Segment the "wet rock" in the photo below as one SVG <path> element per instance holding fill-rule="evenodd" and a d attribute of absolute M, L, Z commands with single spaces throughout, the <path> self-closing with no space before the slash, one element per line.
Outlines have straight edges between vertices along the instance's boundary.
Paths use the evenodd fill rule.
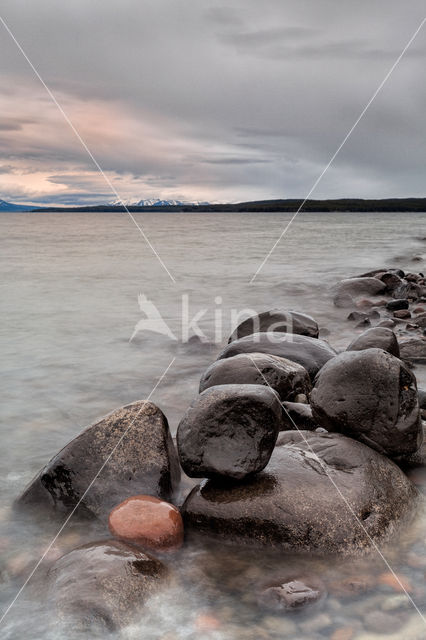
<path fill-rule="evenodd" d="M 392 271 L 384 267 L 380 268 L 377 268 L 354 277 L 359 278 L 376 277 L 380 278 L 380 275 L 391 272 Z"/>
<path fill-rule="evenodd" d="M 421 426 L 415 377 L 402 361 L 383 350 L 374 348 L 361 351 L 347 351 L 340 354 L 324 366 L 316 378 L 314 387 L 311 393 L 311 405 L 314 418 L 319 425 L 332 432 L 341 432 L 362 442 L 387 455 L 394 456 L 413 453 L 421 446 L 423 436 Z"/>
<path fill-rule="evenodd" d="M 149 597 L 157 593 L 168 584 L 170 576 L 168 570 L 160 561 L 123 542 L 114 540 L 107 540 L 80 547 L 68 553 L 55 562 L 48 574 L 49 588 L 49 600 L 56 606 L 61 617 L 69 617 L 82 628 L 99 627 L 109 631 L 114 631 L 133 621 Z"/>
<path fill-rule="evenodd" d="M 392 328 L 396 325 L 395 321 L 389 318 L 390 319 L 385 319 L 380 322 L 377 326 L 382 327 Z"/>
<path fill-rule="evenodd" d="M 398 616 L 381 611 L 370 611 L 364 617 L 364 625 L 367 630 L 379 633 L 384 634 L 394 631 L 402 626 L 403 622 Z"/>
<path fill-rule="evenodd" d="M 312 634 L 318 632 L 332 625 L 332 619 L 328 614 L 324 613 L 320 613 L 314 617 L 311 617 L 298 624 L 303 633 Z"/>
<path fill-rule="evenodd" d="M 342 300 L 347 296 L 354 297 L 362 295 L 377 295 L 386 291 L 386 286 L 384 282 L 374 277 L 359 277 L 355 278 L 351 278 L 340 281 L 332 290 L 334 295 L 334 302 L 336 306 L 341 306 L 338 302 Z"/>
<path fill-rule="evenodd" d="M 346 351 L 358 351 L 373 348 L 379 348 L 388 352 L 397 357 L 400 355 L 398 342 L 395 334 L 391 329 L 383 327 L 375 327 L 369 329 L 353 340 L 346 349 Z"/>
<path fill-rule="evenodd" d="M 394 310 L 393 314 L 395 318 L 404 319 L 410 318 L 411 316 L 411 314 L 409 310 L 407 309 L 403 309 L 395 311 Z"/>
<path fill-rule="evenodd" d="M 394 273 L 390 272 L 385 273 L 378 276 L 381 281 L 386 285 L 386 292 L 391 293 L 402 283 L 401 277 Z"/>
<path fill-rule="evenodd" d="M 257 599 L 258 605 L 263 608 L 275 611 L 288 611 L 292 612 L 302 610 L 311 609 L 313 605 L 318 605 L 326 596 L 326 591 L 323 582 L 315 576 L 290 576 L 292 575 L 274 579 L 262 587 L 258 594 Z"/>
<path fill-rule="evenodd" d="M 426 337 L 414 337 L 402 338 L 399 340 L 400 352 L 400 357 L 404 360 L 415 362 L 426 362 Z"/>
<path fill-rule="evenodd" d="M 415 318 L 415 324 L 421 328 L 426 328 L 426 313 L 421 313 L 423 314 L 417 315 Z"/>
<path fill-rule="evenodd" d="M 347 316 L 347 320 L 352 321 L 359 321 L 368 320 L 369 317 L 367 313 L 358 311 L 353 311 Z"/>
<path fill-rule="evenodd" d="M 278 394 L 269 387 L 251 384 L 228 384 L 208 388 L 194 400 L 179 424 L 177 432 L 177 443 L 181 464 L 186 474 L 191 477 L 222 477 L 240 479 L 263 469 L 268 462 L 275 445 L 278 433 L 282 426 L 282 410 Z"/>
<path fill-rule="evenodd" d="M 395 464 L 372 449 L 340 434 L 327 434 L 304 431 L 288 431 L 280 434 L 277 445 L 265 470 L 250 479 L 231 485 L 209 479 L 194 489 L 186 500 L 182 510 L 186 531 L 192 531 L 216 537 L 230 543 L 259 545 L 285 550 L 325 553 L 360 551 L 369 547 L 370 541 L 388 537 L 395 529 L 397 523 L 408 516 L 417 492 L 412 484 Z M 370 537 L 354 521 L 354 516 L 333 488 L 328 473 L 334 481 L 364 526 Z"/>
<path fill-rule="evenodd" d="M 261 332 L 241 338 L 230 343 L 218 356 L 218 360 L 231 357 L 243 353 L 265 353 L 278 356 L 290 360 L 299 364 L 307 370 L 312 380 L 321 367 L 330 359 L 335 356 L 336 353 L 325 340 L 311 338 L 307 336 L 288 334 L 276 332 Z"/>
<path fill-rule="evenodd" d="M 363 328 L 371 326 L 371 322 L 369 318 L 368 317 L 364 319 L 357 323 L 356 328 Z"/>
<path fill-rule="evenodd" d="M 314 338 L 318 338 L 319 330 L 317 322 L 310 316 L 303 313 L 281 309 L 272 309 L 249 318 L 244 321 L 234 330 L 229 339 L 228 342 L 256 333 L 263 332 L 273 332 L 288 333 L 308 336 Z"/>
<path fill-rule="evenodd" d="M 347 293 L 342 292 L 334 295 L 333 302 L 336 307 L 341 308 L 352 308 L 355 304 L 355 300 Z"/>
<path fill-rule="evenodd" d="M 113 509 L 109 517 L 109 528 L 113 536 L 128 542 L 132 542 L 149 550 L 160 551 L 172 551 L 182 547 L 184 536 L 183 522 L 180 512 L 175 506 L 151 496 L 139 495 L 128 498 Z"/>
<path fill-rule="evenodd" d="M 281 401 L 288 400 L 293 400 L 300 394 L 309 395 L 312 386 L 308 373 L 304 367 L 287 359 L 262 353 L 241 354 L 213 362 L 202 376 L 199 389 L 200 393 L 209 387 L 225 384 L 248 384 L 267 385 L 274 389 L 280 397 Z"/>
<path fill-rule="evenodd" d="M 404 592 L 412 593 L 413 589 L 410 581 L 406 577 L 401 574 L 397 574 L 390 572 L 385 572 L 379 576 L 378 581 L 381 584 L 390 587 L 393 591 L 406 593 Z"/>
<path fill-rule="evenodd" d="M 376 584 L 371 575 L 356 573 L 356 574 L 333 580 L 327 584 L 328 591 L 340 599 L 344 599 L 348 598 L 353 599 L 375 588 Z"/>
<path fill-rule="evenodd" d="M 16 503 L 32 505 L 43 503 L 61 511 L 69 512 L 82 500 L 80 508 L 84 511 L 106 520 L 111 509 L 131 494 L 148 494 L 169 500 L 177 488 L 180 477 L 180 469 L 176 451 L 171 437 L 167 420 L 162 411 L 151 402 L 136 402 L 120 408 L 86 429 L 70 442 L 44 467 L 19 498 Z M 107 459 L 109 459 L 87 493 L 87 489 Z"/>
<path fill-rule="evenodd" d="M 284 430 L 290 430 L 298 428 L 299 429 L 312 431 L 319 427 L 313 418 L 311 408 L 309 404 L 305 404 L 293 402 L 282 402 L 284 416 L 283 420 L 284 424 Z"/>
<path fill-rule="evenodd" d="M 408 282 L 403 281 L 392 293 L 392 296 L 396 299 L 403 299 L 416 300 L 421 297 L 422 293 L 422 287 L 416 283 Z"/>
<path fill-rule="evenodd" d="M 398 299 L 392 300 L 387 303 L 386 308 L 390 311 L 395 311 L 409 308 L 409 302 L 408 300 L 404 298 L 405 299 Z"/>
<path fill-rule="evenodd" d="M 426 390 L 420 388 L 418 389 L 418 393 L 419 403 L 420 409 L 426 409 Z"/>

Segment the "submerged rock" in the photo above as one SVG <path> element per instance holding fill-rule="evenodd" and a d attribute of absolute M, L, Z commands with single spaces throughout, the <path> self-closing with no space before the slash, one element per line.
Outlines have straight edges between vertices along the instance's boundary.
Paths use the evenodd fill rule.
<path fill-rule="evenodd" d="M 373 348 L 379 348 L 384 350 L 397 357 L 399 357 L 400 354 L 398 342 L 395 334 L 391 329 L 384 327 L 374 327 L 367 330 L 353 340 L 347 347 L 346 351 L 358 351 Z"/>
<path fill-rule="evenodd" d="M 289 611 L 291 612 L 311 609 L 313 605 L 318 605 L 326 596 L 326 590 L 322 581 L 315 576 L 290 576 L 280 578 L 276 578 L 267 584 L 259 591 L 257 599 L 258 605 L 263 608 L 275 611 Z"/>
<path fill-rule="evenodd" d="M 381 349 L 372 348 L 361 351 L 347 351 L 338 355 L 321 370 L 316 379 L 311 395 L 311 404 L 314 418 L 319 425 L 332 432 L 341 432 L 358 440 L 391 457 L 415 452 L 422 444 L 422 434 L 416 383 L 415 377 L 402 361 Z"/>
<path fill-rule="evenodd" d="M 396 524 L 412 509 L 417 492 L 414 486 L 395 464 L 369 447 L 339 434 L 288 431 L 281 433 L 268 466 L 262 472 L 251 478 L 231 485 L 208 479 L 193 490 L 184 503 L 182 513 L 186 529 L 217 537 L 229 543 L 258 545 L 285 550 L 325 553 L 359 552 L 370 547 L 371 542 L 387 537 L 394 531 Z M 355 515 L 362 522 L 363 528 L 358 524 Z M 340 495 L 334 487 L 339 487 Z"/>
<path fill-rule="evenodd" d="M 211 364 L 201 378 L 199 390 L 201 392 L 213 386 L 225 384 L 257 384 L 270 386 L 279 394 L 281 401 L 288 400 L 294 400 L 297 395 L 302 394 L 308 396 L 312 387 L 308 372 L 300 365 L 284 358 L 262 353 L 242 354 L 216 361 Z"/>
<path fill-rule="evenodd" d="M 254 333 L 274 331 L 309 336 L 314 338 L 318 338 L 319 330 L 317 322 L 310 316 L 303 313 L 292 311 L 288 311 L 281 309 L 272 309 L 249 318 L 242 322 L 233 332 L 228 342 L 241 338 Z"/>
<path fill-rule="evenodd" d="M 113 536 L 125 541 L 132 542 L 149 550 L 160 551 L 171 551 L 177 549 L 183 545 L 184 532 L 181 514 L 175 506 L 152 496 L 138 495 L 127 499 L 112 510 L 109 516 L 109 528 Z"/>
<path fill-rule="evenodd" d="M 17 503 L 33 505 L 43 503 L 65 512 L 71 511 L 82 498 L 81 509 L 106 520 L 110 510 L 128 496 L 136 494 L 147 494 L 170 500 L 180 480 L 180 467 L 165 415 L 152 402 L 136 402 L 120 408 L 86 429 L 70 442 L 44 467 L 19 498 Z M 94 479 L 89 491 L 84 494 Z"/>
<path fill-rule="evenodd" d="M 218 360 L 235 356 L 244 353 L 264 353 L 281 357 L 297 363 L 304 367 L 308 372 L 312 380 L 325 363 L 337 354 L 326 341 L 305 336 L 300 335 L 275 332 L 260 332 L 241 338 L 230 343 L 218 356 Z"/>
<path fill-rule="evenodd" d="M 251 384 L 227 384 L 208 388 L 194 400 L 179 424 L 177 432 L 177 443 L 181 464 L 186 474 L 191 477 L 223 477 L 239 479 L 262 470 L 269 461 L 282 425 L 282 410 L 278 394 L 269 387 Z"/>
<path fill-rule="evenodd" d="M 57 607 L 60 617 L 72 618 L 74 623 L 83 628 L 89 629 L 94 626 L 110 631 L 114 631 L 132 622 L 150 596 L 155 594 L 166 585 L 170 576 L 167 568 L 158 560 L 123 542 L 115 540 L 100 541 L 82 546 L 68 553 L 57 560 L 48 573 L 49 590 L 49 600 Z"/>

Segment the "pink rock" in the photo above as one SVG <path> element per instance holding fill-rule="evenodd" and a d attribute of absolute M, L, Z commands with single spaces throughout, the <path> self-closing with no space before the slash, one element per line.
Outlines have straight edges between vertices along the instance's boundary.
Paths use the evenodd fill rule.
<path fill-rule="evenodd" d="M 112 534 L 119 539 L 132 542 L 148 549 L 160 551 L 169 551 L 178 549 L 183 543 L 184 531 L 182 518 L 179 510 L 174 506 L 155 497 L 144 495 L 137 495 L 127 499 L 114 508 L 109 515 L 109 528 Z"/>

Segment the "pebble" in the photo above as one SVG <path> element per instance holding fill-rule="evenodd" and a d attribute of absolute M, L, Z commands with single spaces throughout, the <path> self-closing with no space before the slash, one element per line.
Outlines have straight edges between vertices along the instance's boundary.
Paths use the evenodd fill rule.
<path fill-rule="evenodd" d="M 411 314 L 409 310 L 407 309 L 400 309 L 402 310 L 397 310 L 393 312 L 393 316 L 396 318 L 401 319 L 411 318 Z"/>
<path fill-rule="evenodd" d="M 206 613 L 198 615 L 196 619 L 194 624 L 198 631 L 210 631 L 218 629 L 221 625 L 219 620 L 211 614 Z"/>
<path fill-rule="evenodd" d="M 402 621 L 394 615 L 381 611 L 371 611 L 364 616 L 364 624 L 365 628 L 371 631 L 384 634 L 394 631 L 402 626 Z"/>
<path fill-rule="evenodd" d="M 398 592 L 404 592 L 404 590 L 410 593 L 413 589 L 411 584 L 408 579 L 400 574 L 396 574 L 397 578 L 392 572 L 387 572 L 380 575 L 378 579 L 379 583 L 390 587 L 394 590 Z"/>
<path fill-rule="evenodd" d="M 332 621 L 331 617 L 325 613 L 321 613 L 313 617 L 308 619 L 304 621 L 299 623 L 300 629 L 305 633 L 310 633 L 314 632 L 319 631 L 331 625 Z"/>
<path fill-rule="evenodd" d="M 178 509 L 173 505 L 152 496 L 139 495 L 128 498 L 113 509 L 109 516 L 109 527 L 112 535 L 122 540 L 133 542 L 149 549 L 161 551 L 169 551 L 177 549 L 183 545 L 184 531 L 182 518 Z"/>
<path fill-rule="evenodd" d="M 330 635 L 330 640 L 350 640 L 352 639 L 354 634 L 354 629 L 351 627 L 347 626 L 345 627 L 341 627 L 335 630 L 331 636 Z"/>
<path fill-rule="evenodd" d="M 275 632 L 283 636 L 295 636 L 297 628 L 295 623 L 291 620 L 285 617 L 281 616 L 265 616 L 263 619 L 264 626 L 271 631 Z"/>
<path fill-rule="evenodd" d="M 397 594 L 399 595 L 394 595 L 387 598 L 382 602 L 381 609 L 384 611 L 392 611 L 405 608 L 412 606 L 410 601 L 408 597 L 404 594 Z"/>

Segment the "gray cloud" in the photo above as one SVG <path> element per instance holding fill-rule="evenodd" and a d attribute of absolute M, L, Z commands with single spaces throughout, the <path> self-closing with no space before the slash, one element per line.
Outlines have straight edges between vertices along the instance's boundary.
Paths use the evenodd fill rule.
<path fill-rule="evenodd" d="M 275 197 L 304 197 L 423 17 L 425 3 L 375 0 L 365 3 L 306 0 L 234 0 L 230 3 L 164 0 L 151 3 L 122 0 L 118 11 L 116 3 L 90 3 L 78 0 L 63 5 L 46 0 L 30 3 L 19 0 L 3 0 L 1 13 L 41 74 L 75 122 L 103 169 L 112 177 L 123 198 L 180 195 L 188 199 L 243 199 Z M 11 170 L 0 170 L 0 197 L 7 193 L 40 199 L 39 189 L 46 187 L 46 199 L 82 197 L 111 199 L 84 150 L 79 145 L 10 38 L 3 32 L 0 38 L 1 79 L 0 165 Z M 420 34 L 313 195 L 318 197 L 424 195 L 424 165 L 426 89 L 423 80 L 426 31 Z M 31 169 L 44 175 L 40 188 L 28 183 Z"/>

